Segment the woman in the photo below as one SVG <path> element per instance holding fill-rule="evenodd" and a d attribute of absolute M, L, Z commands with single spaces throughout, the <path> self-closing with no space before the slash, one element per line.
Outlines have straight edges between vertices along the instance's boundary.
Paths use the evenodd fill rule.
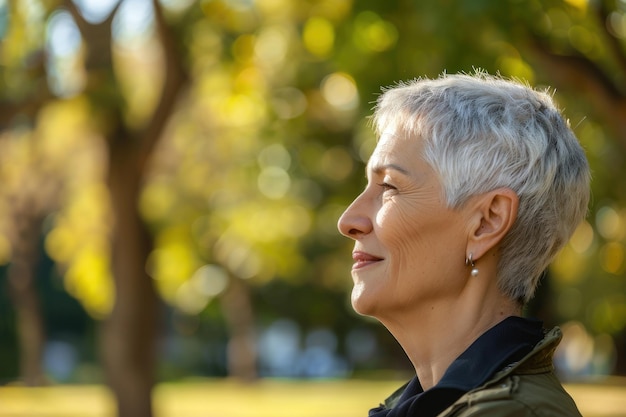
<path fill-rule="evenodd" d="M 552 355 L 562 336 L 558 328 L 545 332 L 540 321 L 521 318 L 524 304 L 533 296 L 539 277 L 585 216 L 589 197 L 589 168 L 582 148 L 547 93 L 535 91 L 524 85 L 482 73 L 474 75 L 444 75 L 435 80 L 419 79 L 384 91 L 378 101 L 373 120 L 380 139 L 367 165 L 367 186 L 338 220 L 339 232 L 354 240 L 352 306 L 358 313 L 379 319 L 400 343 L 414 367 L 417 376 L 377 408 L 371 409 L 369 416 L 580 416 L 576 406 L 553 374 Z"/>

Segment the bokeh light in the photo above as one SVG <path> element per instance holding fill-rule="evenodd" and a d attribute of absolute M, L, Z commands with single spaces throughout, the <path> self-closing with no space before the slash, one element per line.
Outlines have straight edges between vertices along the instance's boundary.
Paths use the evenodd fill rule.
<path fill-rule="evenodd" d="M 585 253 L 591 246 L 594 240 L 594 231 L 591 225 L 587 221 L 583 221 L 577 228 L 570 239 L 569 243 L 574 250 L 575 251 L 580 254 Z"/>
<path fill-rule="evenodd" d="M 600 252 L 599 253 L 601 266 L 606 272 L 617 275 L 621 274 L 626 270 L 625 259 L 625 249 L 624 245 L 618 242 L 608 242 L 600 248 Z"/>
<path fill-rule="evenodd" d="M 260 192 L 267 197 L 271 199 L 279 199 L 285 196 L 290 189 L 291 181 L 291 177 L 283 168 L 275 166 L 272 166 L 263 168 L 258 177 L 258 187 Z"/>
<path fill-rule="evenodd" d="M 610 240 L 623 238 L 625 233 L 626 225 L 616 210 L 610 206 L 604 206 L 596 211 L 596 227 L 599 233 L 606 239 Z"/>
<path fill-rule="evenodd" d="M 315 17 L 308 20 L 304 26 L 303 35 L 303 43 L 307 50 L 317 57 L 326 57 L 332 52 L 333 48 L 335 34 L 334 33 L 334 28 L 331 22 L 323 18 Z"/>
<path fill-rule="evenodd" d="M 352 110 L 356 108 L 359 102 L 358 90 L 352 77 L 345 73 L 333 73 L 324 78 L 321 84 L 322 95 L 328 103 L 340 110 Z"/>

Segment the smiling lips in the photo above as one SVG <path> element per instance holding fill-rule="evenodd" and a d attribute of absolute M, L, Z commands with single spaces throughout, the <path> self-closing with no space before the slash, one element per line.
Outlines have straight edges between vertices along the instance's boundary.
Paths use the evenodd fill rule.
<path fill-rule="evenodd" d="M 383 260 L 383 259 L 367 253 L 359 251 L 352 252 L 352 257 L 355 262 L 353 265 L 353 270 L 363 268 L 370 265 L 378 262 Z"/>

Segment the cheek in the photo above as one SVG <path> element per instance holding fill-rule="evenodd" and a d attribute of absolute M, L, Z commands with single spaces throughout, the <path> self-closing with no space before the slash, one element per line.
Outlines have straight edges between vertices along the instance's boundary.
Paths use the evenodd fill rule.
<path fill-rule="evenodd" d="M 389 253 L 397 256 L 408 257 L 405 261 L 410 261 L 420 252 L 431 248 L 434 236 L 431 235 L 431 230 L 434 226 L 429 223 L 427 214 L 413 208 L 405 207 L 395 205 L 379 213 L 378 222 L 380 227 L 378 235 L 381 241 L 384 245 Z"/>

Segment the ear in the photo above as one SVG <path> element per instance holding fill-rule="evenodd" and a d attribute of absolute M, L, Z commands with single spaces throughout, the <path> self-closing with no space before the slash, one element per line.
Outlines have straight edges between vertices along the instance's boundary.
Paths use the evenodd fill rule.
<path fill-rule="evenodd" d="M 519 203 L 519 199 L 516 193 L 512 190 L 508 188 L 500 188 L 484 194 L 477 197 L 474 207 L 472 220 L 468 238 L 468 254 L 472 253 L 474 260 L 477 260 L 490 250 L 498 245 L 511 228 L 517 218 L 517 214 Z"/>

